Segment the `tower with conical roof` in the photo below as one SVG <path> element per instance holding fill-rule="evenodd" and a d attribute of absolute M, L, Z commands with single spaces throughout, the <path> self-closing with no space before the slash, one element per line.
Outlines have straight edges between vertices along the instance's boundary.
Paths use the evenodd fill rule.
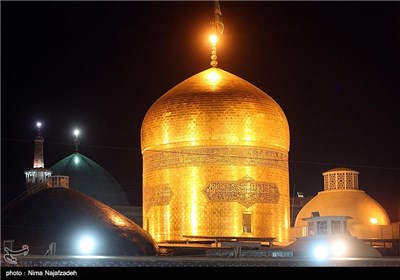
<path fill-rule="evenodd" d="M 250 83 L 224 70 L 217 68 L 216 43 L 223 30 L 223 26 L 220 20 L 221 12 L 218 4 L 214 11 L 216 18 L 213 25 L 216 32 L 210 39 L 212 43 L 211 68 L 197 74 L 178 84 L 158 99 L 145 114 L 141 129 L 141 146 L 143 158 L 143 227 L 157 240 L 182 239 L 186 236 L 201 236 L 274 237 L 279 241 L 287 239 L 289 224 L 289 172 L 288 168 L 289 136 L 289 125 L 283 110 L 270 96 Z"/>
<path fill-rule="evenodd" d="M 25 173 L 26 180 L 25 183 L 28 194 L 34 193 L 47 187 L 47 184 L 52 173 L 51 170 L 44 167 L 44 158 L 43 147 L 44 139 L 41 134 L 41 129 L 42 123 L 38 121 L 36 125 L 37 129 L 37 134 L 34 140 L 34 145 L 33 168 L 26 169 L 24 173 Z"/>

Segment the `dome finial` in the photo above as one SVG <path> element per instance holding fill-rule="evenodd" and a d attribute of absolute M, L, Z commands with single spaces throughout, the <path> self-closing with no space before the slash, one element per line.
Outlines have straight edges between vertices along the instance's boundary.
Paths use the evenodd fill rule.
<path fill-rule="evenodd" d="M 209 38 L 212 45 L 211 60 L 211 66 L 215 67 L 218 65 L 216 51 L 216 44 L 218 40 L 218 39 L 222 34 L 224 30 L 224 25 L 222 22 L 222 15 L 221 10 L 219 5 L 219 1 L 214 1 L 214 20 L 211 22 L 212 26 L 212 33 Z"/>
<path fill-rule="evenodd" d="M 78 145 L 79 147 L 78 137 L 80 133 L 79 129 L 75 129 L 73 133 L 74 133 L 75 137 L 75 153 L 78 153 Z"/>

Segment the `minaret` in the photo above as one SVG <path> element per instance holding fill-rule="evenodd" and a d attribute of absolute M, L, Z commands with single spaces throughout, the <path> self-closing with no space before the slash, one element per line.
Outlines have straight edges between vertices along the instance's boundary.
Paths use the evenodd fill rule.
<path fill-rule="evenodd" d="M 47 188 L 47 184 L 52 173 L 51 169 L 44 168 L 43 145 L 44 139 L 41 135 L 41 129 L 42 123 L 38 122 L 36 126 L 37 126 L 37 135 L 34 141 L 34 153 L 33 168 L 27 169 L 25 171 L 26 182 L 26 186 L 28 194 L 31 194 L 43 189 Z"/>
<path fill-rule="evenodd" d="M 43 149 L 43 145 L 44 139 L 41 135 L 41 130 L 40 132 L 41 126 L 42 125 L 39 121 L 37 124 L 37 136 L 35 137 L 34 144 L 34 155 L 33 168 L 44 168 Z"/>

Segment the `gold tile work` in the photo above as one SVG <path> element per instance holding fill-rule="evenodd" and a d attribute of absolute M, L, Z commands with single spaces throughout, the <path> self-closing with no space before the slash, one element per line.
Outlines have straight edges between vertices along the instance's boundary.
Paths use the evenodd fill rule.
<path fill-rule="evenodd" d="M 257 182 L 249 176 L 247 176 L 237 181 L 216 181 L 208 182 L 205 189 L 203 191 L 206 197 L 210 201 L 234 201 L 238 202 L 247 208 L 248 208 L 256 203 L 279 203 L 279 193 L 277 185 L 273 183 L 263 182 Z"/>
<path fill-rule="evenodd" d="M 288 158 L 287 153 L 271 150 L 259 147 L 245 146 L 207 146 L 205 147 L 193 147 L 177 149 L 152 150 L 148 149 L 146 155 L 146 164 L 144 167 L 146 172 L 159 169 L 170 168 L 175 168 L 184 166 L 211 165 L 224 165 L 228 164 L 232 165 L 267 166 L 272 166 L 280 169 L 287 170 L 287 164 Z"/>
<path fill-rule="evenodd" d="M 155 102 L 147 112 L 142 124 L 141 135 L 142 150 L 164 146 L 171 148 L 176 146 L 183 147 L 197 146 L 240 145 L 259 147 L 266 147 L 287 152 L 289 148 L 289 128 L 285 114 L 278 104 L 268 95 L 250 83 L 236 76 L 218 68 L 211 68 L 193 76 L 179 84 L 166 93 Z M 209 76 L 214 73 L 219 79 L 209 80 Z"/>
<path fill-rule="evenodd" d="M 183 239 L 183 235 L 275 237 L 279 240 L 287 239 L 287 232 L 289 225 L 289 175 L 288 171 L 289 127 L 283 111 L 273 99 L 254 86 L 240 78 L 220 69 L 211 68 L 196 75 L 179 84 L 156 101 L 148 111 L 142 124 L 141 139 L 143 159 L 143 226 L 158 241 L 176 239 Z M 245 213 L 246 222 L 242 221 Z"/>
<path fill-rule="evenodd" d="M 282 170 L 265 167 L 252 167 L 251 173 L 244 173 L 249 172 L 247 166 L 201 166 L 193 167 L 189 166 L 184 168 L 178 168 L 171 172 L 167 170 L 159 170 L 148 173 L 144 179 L 146 183 L 143 190 L 144 194 L 143 204 L 144 208 L 144 229 L 148 228 L 151 235 L 158 241 L 166 239 L 182 239 L 183 235 L 233 236 L 240 236 L 244 235 L 242 228 L 242 213 L 248 211 L 252 213 L 252 235 L 258 237 L 276 237 L 281 240 L 286 238 L 286 233 L 289 211 L 288 173 Z M 210 181 L 225 181 L 221 178 L 232 178 L 234 182 L 239 182 L 245 176 L 260 178 L 257 182 L 262 182 L 268 180 L 276 182 L 276 192 L 279 196 L 279 201 L 274 196 L 269 200 L 264 200 L 261 196 L 250 205 L 245 205 L 247 200 L 232 201 L 231 197 L 224 195 L 224 190 L 220 190 L 222 194 L 218 200 L 208 199 L 205 190 Z M 172 199 L 168 205 L 161 204 L 155 207 L 152 197 L 157 196 L 162 197 L 153 186 L 159 185 L 157 180 L 164 177 L 163 181 L 168 181 L 171 191 L 167 190 L 167 195 L 173 193 Z M 244 194 L 237 190 L 233 195 L 237 198 Z"/>
<path fill-rule="evenodd" d="M 166 205 L 168 205 L 169 204 L 172 198 L 173 193 L 171 189 L 167 184 L 163 185 L 148 186 L 145 194 L 152 194 L 146 196 L 147 207 Z"/>

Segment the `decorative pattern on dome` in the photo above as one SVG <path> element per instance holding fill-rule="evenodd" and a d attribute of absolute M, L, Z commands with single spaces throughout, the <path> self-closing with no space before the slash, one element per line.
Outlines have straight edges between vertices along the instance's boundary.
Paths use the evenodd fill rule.
<path fill-rule="evenodd" d="M 284 170 L 288 170 L 288 154 L 272 150 L 254 147 L 236 146 L 223 146 L 209 147 L 201 147 L 167 150 L 160 151 L 154 150 L 147 150 L 143 157 L 146 164 L 144 167 L 146 172 L 169 168 L 176 168 L 188 166 L 215 165 L 266 166 Z"/>
<path fill-rule="evenodd" d="M 265 147 L 285 151 L 289 151 L 289 128 L 285 114 L 278 104 L 267 94 L 248 82 L 236 76 L 218 68 L 211 68 L 193 76 L 176 86 L 157 100 L 147 112 L 142 124 L 141 135 L 141 141 L 142 151 L 156 147 L 169 145 L 186 146 L 196 146 L 215 145 L 218 140 L 221 144 Z"/>
<path fill-rule="evenodd" d="M 144 199 L 147 203 L 146 204 L 147 209 L 152 208 L 150 207 L 157 206 L 168 205 L 170 202 L 172 198 L 173 194 L 173 192 L 170 187 L 166 184 L 162 185 L 152 186 L 146 186 L 146 192 L 142 195 L 144 195 Z"/>
<path fill-rule="evenodd" d="M 324 190 L 353 190 L 358 189 L 358 172 L 350 169 L 338 168 L 323 173 L 324 179 Z"/>
<path fill-rule="evenodd" d="M 257 203 L 269 203 L 276 204 L 279 200 L 279 192 L 276 184 L 267 182 L 256 182 L 252 177 L 247 176 L 237 181 L 217 181 L 209 182 L 204 189 L 204 193 L 209 201 L 214 201 L 237 202 L 248 208 Z"/>

